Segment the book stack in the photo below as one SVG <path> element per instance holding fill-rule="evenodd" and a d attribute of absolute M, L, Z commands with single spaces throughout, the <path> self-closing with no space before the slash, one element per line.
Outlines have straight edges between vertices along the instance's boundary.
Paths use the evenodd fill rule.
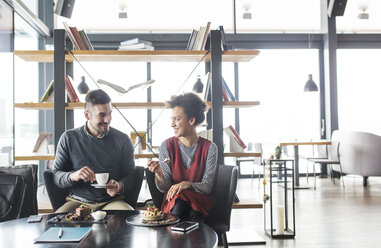
<path fill-rule="evenodd" d="M 118 50 L 147 50 L 151 51 L 155 49 L 154 48 L 152 44 L 152 42 L 146 41 L 139 38 L 135 38 L 133 39 L 127 40 L 120 42 L 120 46 L 119 46 Z"/>
<path fill-rule="evenodd" d="M 76 92 L 72 84 L 73 80 L 72 78 L 66 75 L 65 80 L 65 89 L 70 102 L 80 102 L 80 101 Z M 54 80 L 52 80 L 47 88 L 44 93 L 40 100 L 40 102 L 53 102 L 54 96 L 53 91 L 54 93 Z"/>
<path fill-rule="evenodd" d="M 205 50 L 205 48 L 207 41 L 210 28 L 211 22 L 208 22 L 206 26 L 200 26 L 199 30 L 197 30 L 193 29 L 192 34 L 191 34 L 187 45 L 186 50 L 191 50 L 196 51 Z"/>
<path fill-rule="evenodd" d="M 65 81 L 65 87 L 68 97 L 71 102 L 80 102 L 80 101 L 72 84 L 73 79 L 67 75 L 66 74 Z"/>
<path fill-rule="evenodd" d="M 222 91 L 223 101 L 236 101 L 236 100 L 232 92 L 228 86 L 223 77 L 222 79 Z M 205 73 L 204 79 L 206 82 L 206 86 L 203 91 L 202 95 L 199 96 L 204 99 L 205 103 L 208 99 L 208 95 L 210 90 L 211 85 L 211 81 L 212 81 L 210 72 L 209 71 L 206 75 Z"/>
<path fill-rule="evenodd" d="M 76 50 L 94 50 L 94 49 L 87 35 L 84 30 L 77 31 L 79 30 L 75 27 L 73 27 L 69 26 L 66 22 L 63 22 L 64 27 L 73 45 Z"/>

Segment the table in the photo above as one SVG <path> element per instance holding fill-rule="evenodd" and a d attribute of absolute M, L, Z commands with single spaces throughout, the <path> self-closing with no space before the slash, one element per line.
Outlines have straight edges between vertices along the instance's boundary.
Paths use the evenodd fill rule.
<path fill-rule="evenodd" d="M 307 187 L 301 187 L 299 183 L 299 154 L 298 150 L 299 146 L 304 145 L 331 145 L 331 141 L 321 140 L 319 141 L 298 141 L 286 142 L 282 142 L 278 145 L 283 146 L 293 146 L 294 148 L 295 169 L 295 189 L 305 188 Z"/>
<path fill-rule="evenodd" d="M 94 224 L 92 227 L 92 233 L 79 243 L 34 243 L 34 239 L 36 238 L 47 229 L 57 225 L 45 223 L 49 219 L 56 215 L 54 214 L 44 215 L 41 223 L 27 223 L 27 218 L 23 218 L 0 223 L 0 234 L 1 246 L 9 248 L 18 247 L 98 247 L 137 247 L 141 248 L 148 247 L 152 248 L 159 247 L 217 247 L 217 235 L 210 227 L 205 224 L 201 223 L 198 228 L 185 234 L 171 231 L 170 226 L 152 227 L 147 227 L 133 226 L 126 223 L 126 218 L 134 214 L 140 213 L 138 211 L 108 211 L 106 213 L 116 215 L 106 224 Z"/>

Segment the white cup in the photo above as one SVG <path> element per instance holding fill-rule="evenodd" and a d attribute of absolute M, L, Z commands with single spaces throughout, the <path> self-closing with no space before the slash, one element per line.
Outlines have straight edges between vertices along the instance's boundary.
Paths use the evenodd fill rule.
<path fill-rule="evenodd" d="M 101 185 L 103 185 L 107 184 L 109 176 L 109 173 L 96 173 L 95 175 L 97 183 Z"/>

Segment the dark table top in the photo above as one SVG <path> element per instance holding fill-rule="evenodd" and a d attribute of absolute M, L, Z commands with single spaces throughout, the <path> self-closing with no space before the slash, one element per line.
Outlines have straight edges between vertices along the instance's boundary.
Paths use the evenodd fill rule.
<path fill-rule="evenodd" d="M 148 227 L 128 225 L 125 220 L 130 216 L 139 213 L 139 211 L 107 211 L 108 214 L 116 215 L 106 224 L 82 224 L 79 226 L 92 226 L 92 233 L 79 243 L 34 243 L 34 239 L 50 227 L 61 226 L 57 224 L 49 224 L 45 222 L 56 215 L 54 214 L 44 215 L 42 221 L 38 223 L 27 223 L 27 218 L 23 218 L 0 223 L 0 233 L 1 247 L 5 247 L 9 248 L 16 247 L 92 247 L 137 247 L 141 248 L 148 247 L 153 248 L 158 247 L 195 247 L 199 248 L 208 247 L 217 247 L 217 234 L 206 224 L 200 223 L 199 228 L 187 233 L 172 232 L 170 226 Z"/>

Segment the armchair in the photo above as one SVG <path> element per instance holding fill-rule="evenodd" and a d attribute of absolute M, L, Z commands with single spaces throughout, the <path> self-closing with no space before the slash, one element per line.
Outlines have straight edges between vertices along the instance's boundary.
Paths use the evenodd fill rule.
<path fill-rule="evenodd" d="M 43 174 L 47 191 L 53 210 L 55 211 L 65 203 L 65 199 L 69 192 L 69 190 L 60 188 L 55 185 L 53 178 L 53 174 L 50 170 L 46 170 Z M 135 166 L 135 180 L 132 186 L 125 194 L 125 200 L 131 207 L 136 208 L 137 201 L 140 191 L 143 179 L 144 173 L 144 168 L 140 166 Z"/>
<path fill-rule="evenodd" d="M 205 223 L 215 230 L 218 235 L 220 241 L 222 241 L 224 248 L 228 247 L 226 233 L 230 228 L 230 219 L 232 207 L 236 189 L 238 177 L 238 170 L 237 166 L 217 165 L 216 179 L 214 183 L 212 195 L 215 197 L 215 203 L 211 210 L 209 210 Z M 156 187 L 154 179 L 154 173 L 150 172 L 146 167 L 146 175 L 147 181 L 152 198 L 155 206 L 161 206 L 163 199 L 164 194 L 159 191 Z"/>

